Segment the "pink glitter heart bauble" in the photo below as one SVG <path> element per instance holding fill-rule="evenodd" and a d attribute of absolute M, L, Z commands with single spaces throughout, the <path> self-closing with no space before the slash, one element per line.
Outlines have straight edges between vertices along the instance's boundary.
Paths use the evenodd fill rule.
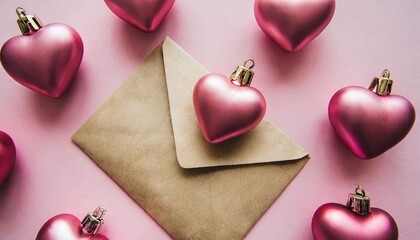
<path fill-rule="evenodd" d="M 335 0 L 255 0 L 254 13 L 257 21 L 260 27 L 265 33 L 268 36 L 286 52 L 295 52 L 301 49 L 314 39 L 324 30 L 331 20 L 333 16 L 335 8 Z"/>
<path fill-rule="evenodd" d="M 340 204 L 332 203 L 327 203 L 318 208 L 313 217 L 312 222 L 312 232 L 315 240 L 349 240 L 358 239 L 381 240 L 398 240 L 398 228 L 393 218 L 384 210 L 377 208 L 371 208 L 369 215 L 360 215 L 356 214 L 346 207 Z"/>
<path fill-rule="evenodd" d="M 53 98 L 58 98 L 62 96 L 68 88 L 75 76 L 79 68 L 83 55 L 83 43 L 81 37 L 74 29 L 67 25 L 59 23 L 53 23 L 27 35 L 16 36 L 8 40 L 3 46 L 1 50 L 1 62 L 4 68 L 12 78 L 21 84 L 35 91 Z"/>
<path fill-rule="evenodd" d="M 373 158 L 383 153 L 401 141 L 408 133 L 414 124 L 415 118 L 415 111 L 413 106 L 406 98 L 396 95 L 386 95 L 382 96 L 375 93 L 368 89 L 354 86 L 355 87 L 347 87 L 340 90 L 331 98 L 328 109 L 329 117 L 331 124 L 335 131 L 341 139 L 356 156 L 363 159 L 368 159 Z"/>
<path fill-rule="evenodd" d="M 144 31 L 149 32 L 156 30 L 169 12 L 173 5 L 176 0 L 105 0 L 106 5 L 108 6 L 111 11 L 123 20 L 137 28 Z"/>
<path fill-rule="evenodd" d="M 266 108 L 266 103 L 262 94 L 256 89 L 252 87 L 236 85 L 228 78 L 220 74 L 211 73 L 206 75 L 199 79 L 194 89 L 193 98 L 195 112 L 202 132 L 206 140 L 211 143 L 218 143 L 245 133 L 257 126 L 264 116 Z"/>
<path fill-rule="evenodd" d="M 16 156 L 16 149 L 13 141 L 11 137 L 7 134 L 1 131 L 0 132 L 0 187 L 2 184 L 9 175 L 13 168 L 15 162 Z"/>
<path fill-rule="evenodd" d="M 92 235 L 83 233 L 82 226 L 80 220 L 76 217 L 70 214 L 60 214 L 48 220 L 42 227 L 37 235 L 36 240 L 61 240 L 65 239 L 78 240 L 109 240 L 106 236 L 100 234 Z"/>

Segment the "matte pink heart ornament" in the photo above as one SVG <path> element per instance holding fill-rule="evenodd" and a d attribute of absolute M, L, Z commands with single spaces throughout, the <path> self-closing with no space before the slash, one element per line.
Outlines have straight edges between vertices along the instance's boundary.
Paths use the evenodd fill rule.
<path fill-rule="evenodd" d="M 373 158 L 383 153 L 397 144 L 406 136 L 412 127 L 415 121 L 415 110 L 412 104 L 404 97 L 390 94 L 393 81 L 389 79 L 390 75 L 389 71 L 385 69 L 381 77 L 374 79 L 369 89 L 358 87 L 347 87 L 340 90 L 334 94 L 330 101 L 328 109 L 329 118 L 332 126 L 337 134 L 341 139 L 356 156 L 363 159 L 368 159 Z M 376 93 L 372 91 L 376 88 Z"/>
<path fill-rule="evenodd" d="M 96 234 L 103 223 L 103 217 L 106 211 L 103 207 L 99 207 L 92 213 L 88 213 L 85 218 L 81 221 L 76 217 L 70 214 L 60 214 L 48 220 L 42 227 L 36 237 L 36 240 L 109 240 L 106 236 L 100 234 Z"/>
<path fill-rule="evenodd" d="M 16 150 L 15 145 L 12 139 L 9 135 L 4 132 L 0 131 L 0 187 L 10 174 L 12 170 L 15 163 L 16 155 Z"/>
<path fill-rule="evenodd" d="M 146 32 L 151 32 L 156 30 L 167 15 L 174 4 L 175 0 L 105 0 L 106 5 L 108 6 L 111 11 L 123 20 L 137 28 Z"/>
<path fill-rule="evenodd" d="M 16 10 L 19 17 L 18 23 L 23 35 L 14 37 L 8 40 L 2 47 L 0 56 L 2 65 L 8 74 L 15 80 L 21 84 L 35 91 L 53 98 L 58 98 L 62 96 L 68 88 L 77 72 L 79 68 L 83 55 L 83 43 L 81 37 L 74 29 L 67 25 L 59 23 L 50 24 L 43 27 L 40 21 L 36 16 L 28 15 L 21 7 Z"/>
<path fill-rule="evenodd" d="M 266 103 L 264 97 L 258 89 L 249 86 L 253 77 L 253 73 L 251 69 L 254 65 L 253 60 L 247 60 L 243 66 L 239 66 L 231 76 L 230 79 L 220 74 L 211 73 L 206 75 L 199 79 L 195 86 L 193 94 L 193 100 L 195 112 L 202 132 L 206 140 L 210 143 L 218 143 L 243 134 L 251 130 L 259 124 L 265 114 L 266 108 Z M 246 67 L 247 62 L 252 62 L 250 68 Z"/>
<path fill-rule="evenodd" d="M 397 224 L 390 214 L 383 210 L 378 208 L 370 208 L 370 199 L 361 188 L 357 185 L 356 192 L 349 195 L 347 206 L 335 203 L 328 203 L 323 205 L 317 209 L 313 216 L 312 223 L 312 233 L 315 240 L 349 240 L 358 239 L 381 240 L 397 240 L 399 235 Z"/>
<path fill-rule="evenodd" d="M 326 27 L 332 19 L 335 9 L 335 0 L 256 0 L 254 6 L 254 12 L 257 22 L 262 30 L 268 36 L 286 52 L 295 52 L 300 50 L 319 35 Z"/>

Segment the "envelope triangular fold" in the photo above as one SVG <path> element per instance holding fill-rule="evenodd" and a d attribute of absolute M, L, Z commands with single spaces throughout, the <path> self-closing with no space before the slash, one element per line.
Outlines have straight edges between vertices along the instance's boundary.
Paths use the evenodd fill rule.
<path fill-rule="evenodd" d="M 157 47 L 133 73 L 98 109 L 80 128 L 72 137 L 73 141 L 101 168 L 142 207 L 175 239 L 242 239 L 306 163 L 307 157 L 292 161 L 285 161 L 236 166 L 220 166 L 209 168 L 183 169 L 178 163 L 169 106 L 165 69 L 163 55 L 171 51 L 181 51 L 177 45 L 166 45 L 163 52 L 161 46 Z"/>
<path fill-rule="evenodd" d="M 206 142 L 200 130 L 194 111 L 192 99 L 192 95 L 195 84 L 201 77 L 209 72 L 173 41 L 167 38 L 163 44 L 163 54 L 168 92 L 172 123 L 178 161 L 183 168 L 193 168 L 249 164 L 295 160 L 304 158 L 309 154 L 273 124 L 265 119 L 253 130 L 248 133 L 218 144 L 211 144 Z"/>

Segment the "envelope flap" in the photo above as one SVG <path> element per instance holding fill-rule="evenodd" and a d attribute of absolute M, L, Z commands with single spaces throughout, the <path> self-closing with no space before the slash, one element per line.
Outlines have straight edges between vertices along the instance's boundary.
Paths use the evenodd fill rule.
<path fill-rule="evenodd" d="M 243 135 L 218 144 L 211 144 L 205 141 L 197 121 L 194 110 L 192 100 L 193 91 L 196 81 L 209 72 L 173 41 L 167 37 L 162 47 L 169 102 L 173 132 L 175 140 L 176 152 L 178 161 L 181 167 L 186 168 L 195 168 L 251 164 L 297 160 L 309 155 L 307 152 L 273 124 L 265 119 L 253 130 Z"/>

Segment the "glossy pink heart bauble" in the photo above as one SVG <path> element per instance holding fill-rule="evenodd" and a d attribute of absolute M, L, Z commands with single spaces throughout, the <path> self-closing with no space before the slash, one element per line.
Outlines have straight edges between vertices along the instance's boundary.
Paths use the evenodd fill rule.
<path fill-rule="evenodd" d="M 265 33 L 267 35 L 286 52 L 295 52 L 300 50 L 315 38 L 326 28 L 333 16 L 335 8 L 335 0 L 255 0 L 254 11 L 256 19 L 260 27 Z"/>
<path fill-rule="evenodd" d="M 413 105 L 405 98 L 395 94 L 382 96 L 362 87 L 347 87 L 338 91 L 330 100 L 328 111 L 331 124 L 335 131 L 341 139 L 357 157 L 364 159 L 374 158 L 386 151 L 398 143 L 407 135 L 414 123 L 415 119 L 415 111 Z"/>
<path fill-rule="evenodd" d="M 342 205 L 334 203 L 327 203 L 317 209 L 312 220 L 312 232 L 315 240 L 354 240 L 358 239 L 375 240 L 398 240 L 398 228 L 396 223 L 392 217 L 384 210 L 373 207 L 368 215 L 359 215 L 353 212 L 348 208 Z"/>
<path fill-rule="evenodd" d="M 81 221 L 76 217 L 70 214 L 60 214 L 48 220 L 42 227 L 37 235 L 36 240 L 108 240 L 108 238 L 101 234 L 92 235 L 83 233 L 82 228 Z"/>
<path fill-rule="evenodd" d="M 266 103 L 262 94 L 255 88 L 248 86 L 240 86 L 236 85 L 228 78 L 220 74 L 211 73 L 201 77 L 195 86 L 193 94 L 194 109 L 202 132 L 206 140 L 211 143 L 218 143 L 245 133 L 257 126 L 264 116 L 266 108 Z"/>
<path fill-rule="evenodd" d="M 8 40 L 3 46 L 1 50 L 1 61 L 4 68 L 13 79 L 25 86 L 35 91 L 53 98 L 58 98 L 62 96 L 68 88 L 79 68 L 83 55 L 83 43 L 81 38 L 77 32 L 69 26 L 59 23 L 55 23 L 44 26 L 37 31 L 27 35 L 16 36 Z"/>
<path fill-rule="evenodd" d="M 169 12 L 173 5 L 176 0 L 105 0 L 106 5 L 110 8 L 111 11 L 123 20 L 137 28 L 144 31 L 149 32 L 156 30 Z"/>
<path fill-rule="evenodd" d="M 0 186 L 10 174 L 11 170 L 12 170 L 15 162 L 16 156 L 16 149 L 13 141 L 11 137 L 7 134 L 1 131 L 0 132 Z"/>

